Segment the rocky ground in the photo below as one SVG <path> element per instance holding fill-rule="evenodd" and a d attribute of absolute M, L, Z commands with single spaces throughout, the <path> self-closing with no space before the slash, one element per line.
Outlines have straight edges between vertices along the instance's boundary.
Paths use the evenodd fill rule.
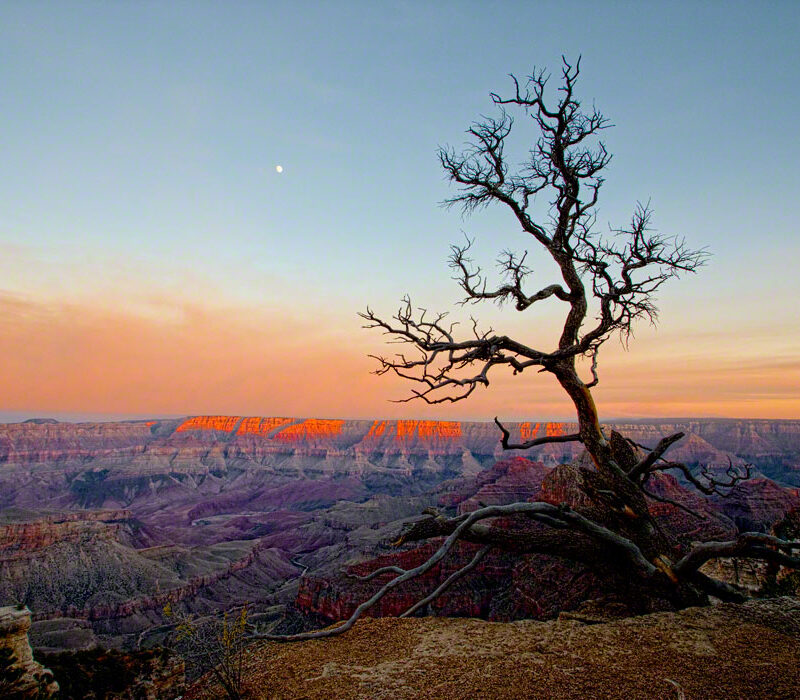
<path fill-rule="evenodd" d="M 246 681 L 250 699 L 381 699 L 428 698 L 440 700 L 483 698 L 688 698 L 800 698 L 800 599 L 784 597 L 735 605 L 723 605 L 609 621 L 589 614 L 566 614 L 550 622 L 491 623 L 473 619 L 425 618 L 399 620 L 391 618 L 361 620 L 351 631 L 339 637 L 294 644 L 261 643 L 247 650 Z M 201 681 L 185 695 L 186 700 L 208 700 L 222 696 L 212 684 Z"/>

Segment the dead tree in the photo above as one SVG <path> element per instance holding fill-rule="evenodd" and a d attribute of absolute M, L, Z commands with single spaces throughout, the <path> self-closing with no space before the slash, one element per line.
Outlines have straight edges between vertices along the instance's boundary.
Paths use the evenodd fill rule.
<path fill-rule="evenodd" d="M 515 374 L 534 371 L 553 376 L 574 405 L 579 430 L 573 434 L 541 437 L 516 443 L 501 422 L 496 419 L 504 450 L 521 450 L 551 442 L 580 442 L 595 468 L 580 469 L 581 486 L 591 505 L 584 509 L 530 502 L 485 507 L 455 518 L 432 512 L 406 529 L 400 540 L 406 542 L 445 536 L 442 546 L 416 569 L 382 568 L 369 576 L 390 573 L 397 575 L 360 606 L 346 623 L 331 629 L 283 637 L 263 636 L 287 641 L 328 636 L 346 631 L 361 615 L 396 586 L 427 571 L 443 559 L 459 539 L 482 545 L 477 560 L 493 547 L 520 554 L 544 553 L 615 570 L 678 606 L 707 603 L 710 595 L 726 601 L 742 601 L 747 592 L 700 572 L 703 563 L 718 557 L 756 558 L 789 567 L 800 567 L 800 543 L 758 533 L 743 533 L 730 542 L 706 542 L 684 549 L 649 513 L 648 499 L 664 500 L 646 488 L 654 473 L 677 470 L 704 494 L 720 493 L 749 476 L 749 469 L 731 466 L 723 479 L 705 470 L 698 477 L 684 465 L 666 460 L 664 454 L 683 434 L 665 436 L 654 448 L 645 448 L 603 429 L 591 390 L 598 382 L 598 353 L 604 343 L 614 336 L 627 340 L 636 321 L 656 319 L 655 293 L 667 280 L 699 270 L 707 256 L 704 250 L 689 249 L 682 238 L 662 236 L 651 228 L 651 208 L 638 204 L 628 225 L 602 236 L 596 229 L 596 210 L 604 172 L 612 158 L 598 135 L 611 124 L 597 109 L 584 110 L 574 93 L 581 66 L 564 60 L 556 97 L 546 96 L 549 75 L 537 70 L 522 85 L 514 76 L 511 96 L 490 95 L 500 114 L 495 118 L 484 117 L 469 128 L 470 145 L 462 154 L 446 147 L 438 153 L 442 167 L 459 191 L 446 204 L 461 207 L 466 214 L 491 204 L 506 208 L 524 233 L 554 263 L 557 280 L 528 288 L 532 270 L 526 265 L 526 255 L 504 250 L 497 259 L 503 281 L 494 287 L 470 256 L 471 241 L 452 246 L 449 263 L 464 294 L 462 304 L 510 302 L 518 312 L 526 312 L 543 300 L 556 299 L 564 308 L 563 326 L 557 341 L 545 347 L 479 328 L 474 319 L 465 338 L 442 314 L 415 309 L 408 297 L 389 321 L 369 309 L 362 315 L 368 328 L 379 329 L 409 350 L 390 357 L 378 357 L 378 374 L 396 374 L 415 385 L 407 400 L 418 399 L 431 404 L 464 400 L 479 387 L 489 386 L 491 372 L 506 366 Z M 521 114 L 539 133 L 522 166 L 512 169 L 505 151 L 514 123 L 508 109 Z M 405 613 L 413 613 L 478 563 L 475 559 Z M 546 198 L 549 206 L 543 216 L 535 213 L 536 200 Z M 582 378 L 577 362 L 582 359 L 590 366 Z"/>

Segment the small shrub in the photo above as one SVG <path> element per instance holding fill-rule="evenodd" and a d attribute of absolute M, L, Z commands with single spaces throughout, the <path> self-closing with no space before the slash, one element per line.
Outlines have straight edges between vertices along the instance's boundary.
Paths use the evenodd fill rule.
<path fill-rule="evenodd" d="M 164 614 L 176 624 L 176 652 L 184 658 L 188 666 L 199 675 L 210 672 L 226 693 L 227 700 L 243 700 L 243 650 L 247 644 L 248 612 L 247 605 L 243 606 L 239 614 L 235 615 L 226 612 L 221 616 L 215 616 L 200 618 L 181 612 L 175 612 L 169 604 L 164 608 Z"/>

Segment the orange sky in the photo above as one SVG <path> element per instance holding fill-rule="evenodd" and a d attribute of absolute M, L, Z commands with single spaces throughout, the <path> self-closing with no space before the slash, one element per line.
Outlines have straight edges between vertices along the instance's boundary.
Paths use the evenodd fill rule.
<path fill-rule="evenodd" d="M 594 20 L 562 3 L 516 3 L 513 12 L 498 11 L 497 4 L 413 3 L 212 3 L 73 2 L 0 4 L 3 174 L 0 180 L 0 421 L 47 415 L 64 418 L 220 414 L 351 418 L 559 420 L 573 418 L 570 405 L 547 374 L 491 374 L 492 386 L 457 404 L 389 403 L 409 393 L 395 378 L 371 376 L 371 354 L 390 353 L 379 333 L 363 331 L 356 314 L 368 305 L 387 318 L 405 293 L 434 312 L 452 310 L 460 294 L 446 263 L 452 243 L 475 237 L 471 252 L 494 286 L 498 253 L 526 251 L 528 294 L 560 279 L 552 260 L 504 205 L 480 208 L 466 217 L 440 204 L 458 193 L 441 170 L 436 146 L 462 150 L 471 122 L 499 116 L 489 94 L 511 95 L 510 72 L 522 80 L 533 70 L 553 74 L 545 99 L 555 98 L 561 60 L 584 55 L 574 98 L 601 111 L 616 127 L 602 133 L 613 159 L 603 174 L 595 230 L 606 237 L 627 223 L 638 201 L 653 206 L 653 230 L 711 252 L 707 268 L 659 289 L 659 331 L 642 326 L 627 355 L 613 339 L 603 349 L 596 399 L 604 418 L 720 416 L 800 418 L 800 241 L 793 204 L 800 189 L 800 138 L 776 138 L 776 128 L 758 128 L 769 104 L 769 125 L 794 124 L 800 105 L 796 3 L 681 3 L 593 3 Z M 558 301 L 552 297 L 522 314 L 490 306 L 462 309 L 499 331 L 545 351 L 552 348 Z M 532 120 L 511 112 L 515 125 L 503 155 L 513 177 L 541 136 Z M 552 191 L 530 198 L 527 214 L 547 226 Z"/>
<path fill-rule="evenodd" d="M 369 374 L 374 365 L 366 354 L 385 352 L 380 334 L 361 330 L 355 314 L 327 315 L 325 324 L 317 322 L 313 313 L 290 315 L 253 309 L 168 300 L 145 306 L 53 302 L 5 293 L 0 295 L 0 358 L 0 384 L 3 388 L 2 410 L 32 414 L 184 415 L 189 414 L 281 415 L 357 418 L 362 417 L 419 417 L 485 420 L 497 414 L 508 419 L 537 418 L 571 418 L 570 408 L 551 379 L 535 373 L 516 377 L 497 372 L 491 386 L 460 404 L 429 407 L 421 403 L 393 404 L 387 400 L 404 396 L 404 387 L 396 380 Z M 607 344 L 601 357 L 601 384 L 595 391 L 603 417 L 705 416 L 795 418 L 800 414 L 800 357 L 761 329 L 748 344 L 726 332 L 700 331 L 666 325 L 658 333 L 644 328 L 626 354 L 615 340 Z"/>

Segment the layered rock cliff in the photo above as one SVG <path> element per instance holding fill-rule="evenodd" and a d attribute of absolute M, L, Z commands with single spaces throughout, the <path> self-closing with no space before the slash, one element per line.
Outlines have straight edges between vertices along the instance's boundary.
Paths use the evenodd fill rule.
<path fill-rule="evenodd" d="M 194 601 L 202 591 L 211 591 L 215 586 L 230 587 L 230 577 L 244 576 L 256 591 L 263 587 L 269 588 L 296 575 L 298 568 L 290 562 L 287 554 L 271 546 L 267 540 L 236 541 L 197 547 L 165 546 L 135 549 L 122 542 L 133 538 L 125 535 L 132 525 L 129 511 L 79 511 L 20 521 L 24 514 L 17 512 L 0 514 L 0 519 L 16 520 L 0 526 L 0 600 L 7 602 L 24 602 L 33 609 L 35 619 L 65 618 L 105 622 L 127 618 L 131 620 L 152 613 L 158 618 L 164 605 Z"/>
<path fill-rule="evenodd" d="M 485 505 L 498 505 L 520 501 L 530 501 L 540 493 L 543 482 L 551 470 L 542 463 L 517 456 L 499 461 L 489 468 L 472 477 L 467 477 L 443 484 L 439 489 L 440 495 L 439 502 L 442 507 L 456 507 L 459 514 L 470 512 Z"/>
<path fill-rule="evenodd" d="M 0 561 L 12 559 L 16 556 L 24 557 L 29 553 L 39 550 L 59 542 L 77 542 L 83 539 L 100 540 L 114 540 L 118 538 L 121 524 L 131 520 L 131 512 L 127 510 L 113 510 L 81 511 L 40 516 L 36 516 L 32 519 L 24 513 L 6 510 L 0 513 Z"/>
<path fill-rule="evenodd" d="M 477 472 L 482 464 L 501 454 L 498 429 L 493 423 L 430 421 L 355 421 L 269 417 L 200 416 L 182 420 L 163 420 L 104 423 L 21 423 L 0 425 L 0 464 L 11 467 L 30 465 L 83 471 L 92 466 L 142 473 L 177 472 L 202 465 L 211 469 L 222 469 L 253 462 L 291 475 L 302 471 L 361 474 L 366 469 L 414 472 L 435 471 Z M 672 456 L 690 464 L 723 465 L 732 456 L 752 462 L 773 479 L 785 472 L 787 484 L 800 479 L 800 420 L 707 420 L 616 423 L 610 426 L 644 444 L 654 444 L 662 436 L 682 429 L 689 436 L 673 448 Z M 536 447 L 525 455 L 551 466 L 575 459 L 579 446 L 569 442 Z M 509 423 L 512 438 L 524 440 L 543 435 L 574 431 L 574 423 Z"/>

